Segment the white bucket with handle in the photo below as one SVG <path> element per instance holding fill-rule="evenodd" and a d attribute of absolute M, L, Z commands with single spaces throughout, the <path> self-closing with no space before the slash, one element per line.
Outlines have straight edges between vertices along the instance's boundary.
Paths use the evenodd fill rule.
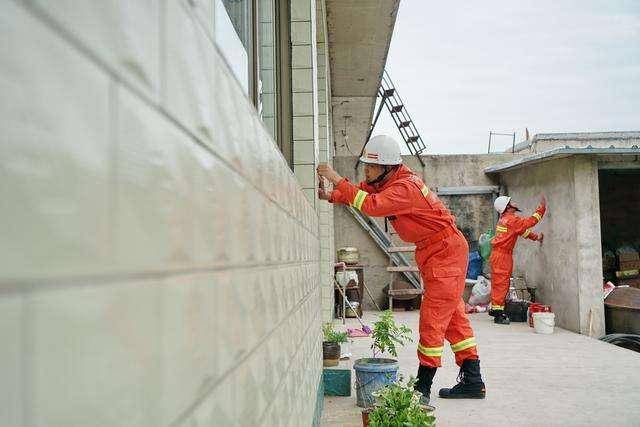
<path fill-rule="evenodd" d="M 533 315 L 533 320 L 534 328 L 536 333 L 545 334 L 553 334 L 554 330 L 555 322 L 555 314 L 551 312 L 534 312 Z"/>

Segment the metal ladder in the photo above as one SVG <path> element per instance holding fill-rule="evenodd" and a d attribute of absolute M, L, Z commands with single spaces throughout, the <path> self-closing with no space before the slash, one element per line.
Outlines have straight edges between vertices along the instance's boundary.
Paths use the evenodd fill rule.
<path fill-rule="evenodd" d="M 379 89 L 378 90 L 378 96 L 381 97 L 376 114 L 372 123 L 365 142 L 365 146 L 372 134 L 381 113 L 383 106 L 386 106 L 399 132 L 411 154 L 417 158 L 422 166 L 426 166 L 419 155 L 427 148 L 420 135 L 387 71 L 384 70 Z M 364 145 L 360 155 L 364 152 Z"/>
<path fill-rule="evenodd" d="M 389 238 L 376 222 L 351 206 L 346 207 L 359 224 L 364 228 L 377 244 L 390 258 L 390 263 L 394 265 L 389 267 L 386 270 L 393 273 L 401 273 L 416 290 L 422 290 L 422 286 L 417 267 L 413 266 L 402 252 L 414 251 L 414 247 L 395 247 Z"/>

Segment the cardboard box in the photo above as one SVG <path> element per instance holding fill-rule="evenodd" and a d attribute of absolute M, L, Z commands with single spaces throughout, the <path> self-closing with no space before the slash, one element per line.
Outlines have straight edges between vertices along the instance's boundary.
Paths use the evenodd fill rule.
<path fill-rule="evenodd" d="M 632 270 L 616 271 L 616 277 L 620 279 L 633 278 L 638 277 L 636 276 L 640 275 L 640 270 L 636 269 Z"/>
<path fill-rule="evenodd" d="M 630 261 L 635 261 L 640 260 L 640 256 L 637 251 L 634 250 L 630 248 L 621 248 L 616 251 L 618 258 L 619 263 Z"/>
<path fill-rule="evenodd" d="M 640 269 L 640 260 L 636 260 L 634 261 L 621 261 L 619 265 L 619 269 L 620 271 L 629 270 L 636 270 Z"/>

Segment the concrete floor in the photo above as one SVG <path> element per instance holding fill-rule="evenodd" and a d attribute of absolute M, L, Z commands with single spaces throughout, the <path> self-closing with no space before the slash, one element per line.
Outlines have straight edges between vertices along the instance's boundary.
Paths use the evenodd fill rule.
<path fill-rule="evenodd" d="M 454 385 L 458 372 L 449 347 L 445 346 L 443 366 L 436 375 L 432 392 L 432 405 L 436 406 L 437 425 L 442 426 L 506 425 L 515 426 L 584 426 L 589 425 L 640 426 L 640 354 L 557 328 L 553 335 L 538 335 L 525 323 L 516 323 L 509 326 L 496 326 L 485 312 L 470 315 L 478 342 L 482 368 L 487 388 L 487 397 L 483 400 L 446 400 L 436 397 L 438 388 Z M 360 408 L 355 406 L 355 389 L 350 397 L 324 397 L 323 426 L 361 426 Z M 399 354 L 400 372 L 407 377 L 415 374 L 417 367 L 416 345 L 413 343 L 404 347 Z M 351 346 L 352 360 L 370 355 L 370 338 L 355 338 Z M 411 327 L 417 340 L 418 312 L 395 312 L 396 320 Z M 376 318 L 376 312 L 366 312 L 364 322 L 370 326 Z M 347 327 L 358 327 L 356 319 L 347 319 Z"/>

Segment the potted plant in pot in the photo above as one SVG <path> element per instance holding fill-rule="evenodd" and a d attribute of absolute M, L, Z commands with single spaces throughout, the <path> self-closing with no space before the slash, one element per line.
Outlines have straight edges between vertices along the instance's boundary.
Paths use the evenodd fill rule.
<path fill-rule="evenodd" d="M 381 313 L 379 320 L 374 323 L 372 335 L 373 341 L 371 346 L 374 357 L 359 359 L 354 362 L 354 368 L 356 376 L 356 385 L 357 405 L 361 407 L 371 407 L 375 401 L 374 393 L 384 386 L 396 382 L 399 365 L 396 359 L 376 357 L 386 352 L 397 358 L 397 346 L 403 346 L 407 341 L 411 341 L 411 329 L 404 325 L 397 325 L 394 320 L 392 310 L 387 310 Z"/>
<path fill-rule="evenodd" d="M 411 378 L 405 385 L 401 378 L 395 383 L 384 386 L 375 393 L 376 400 L 375 407 L 369 409 L 366 413 L 363 410 L 363 426 L 377 427 L 398 426 L 432 427 L 435 426 L 435 418 L 430 410 L 429 411 L 419 403 L 420 398 L 420 394 L 414 390 L 415 379 Z"/>
<path fill-rule="evenodd" d="M 339 363 L 341 352 L 341 344 L 347 342 L 348 336 L 346 332 L 339 332 L 335 331 L 332 323 L 325 323 L 323 326 L 323 333 L 324 337 L 323 346 L 323 366 L 327 367 L 339 365 Z"/>

